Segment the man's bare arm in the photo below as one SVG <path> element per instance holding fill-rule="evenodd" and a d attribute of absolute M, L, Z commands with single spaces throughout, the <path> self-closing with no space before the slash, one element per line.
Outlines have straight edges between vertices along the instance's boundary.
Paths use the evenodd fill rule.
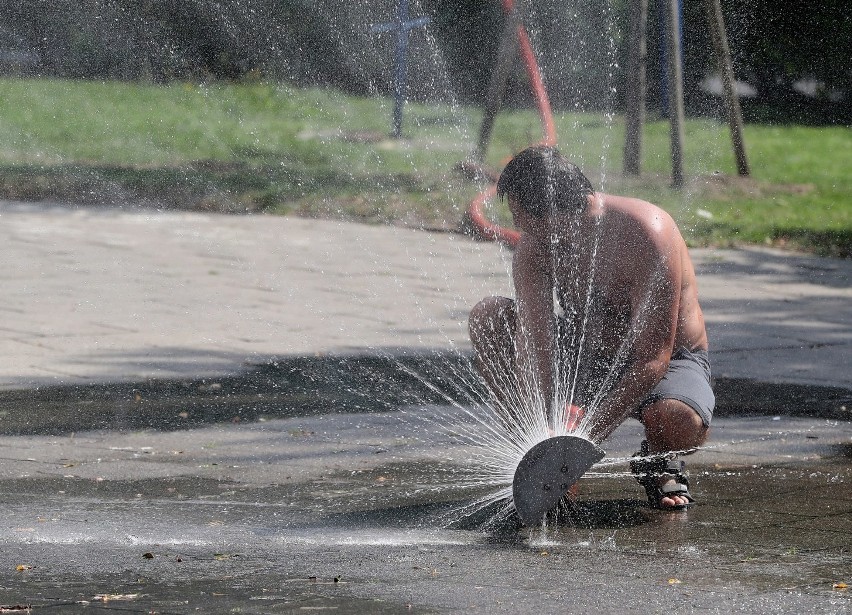
<path fill-rule="evenodd" d="M 553 366 L 554 356 L 553 282 L 546 257 L 533 244 L 522 242 L 517 246 L 513 261 L 513 274 L 516 296 L 517 315 L 515 337 L 516 363 L 516 374 L 522 403 L 541 403 L 549 411 L 553 398 L 554 384 Z"/>
<path fill-rule="evenodd" d="M 681 269 L 676 254 L 666 254 L 649 260 L 646 271 L 638 277 L 647 281 L 636 285 L 631 291 L 631 331 L 636 333 L 631 352 L 632 359 L 624 374 L 609 396 L 605 398 L 596 413 L 600 413 L 591 430 L 591 437 L 599 442 L 609 436 L 651 391 L 662 378 L 668 366 L 672 354 L 678 319 L 681 279 Z"/>

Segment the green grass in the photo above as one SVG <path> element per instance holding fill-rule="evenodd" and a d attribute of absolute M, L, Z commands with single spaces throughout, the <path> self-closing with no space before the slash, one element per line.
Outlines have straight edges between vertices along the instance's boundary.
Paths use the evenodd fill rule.
<path fill-rule="evenodd" d="M 0 196 L 5 198 L 50 199 L 123 205 L 147 201 L 160 206 L 228 211 L 263 211 L 426 227 L 457 228 L 470 201 L 484 185 L 463 178 L 456 166 L 470 155 L 479 134 L 480 110 L 471 108 L 409 104 L 405 110 L 404 140 L 387 139 L 392 108 L 389 99 L 349 97 L 331 90 L 300 89 L 278 84 L 174 84 L 162 86 L 129 83 L 2 79 L 0 103 Z M 576 113 L 556 115 L 560 147 L 605 191 L 639 196 L 661 205 L 674 215 L 691 245 L 771 244 L 842 256 L 852 255 L 852 131 L 843 127 L 746 126 L 745 136 L 752 177 L 737 178 L 727 126 L 711 120 L 687 121 L 685 150 L 687 185 L 679 191 L 669 187 L 669 138 L 667 123 L 653 120 L 644 127 L 643 172 L 639 179 L 620 176 L 624 124 L 619 117 Z M 496 124 L 485 164 L 495 170 L 515 152 L 540 139 L 541 129 L 534 111 L 501 112 Z M 497 221 L 507 221 L 507 211 L 498 203 L 487 212 Z"/>

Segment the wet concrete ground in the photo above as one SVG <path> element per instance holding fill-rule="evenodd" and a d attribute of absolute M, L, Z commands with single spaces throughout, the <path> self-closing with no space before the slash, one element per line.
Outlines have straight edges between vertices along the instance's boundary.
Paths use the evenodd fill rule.
<path fill-rule="evenodd" d="M 465 516 L 460 506 L 492 488 L 458 488 L 471 449 L 418 417 L 435 416 L 435 409 L 424 405 L 408 413 L 336 414 L 209 426 L 177 431 L 100 431 L 54 436 L 2 437 L 0 528 L 0 606 L 31 605 L 34 612 L 124 611 L 170 613 L 212 612 L 289 613 L 322 610 L 341 612 L 552 612 L 651 613 L 655 612 L 842 613 L 852 610 L 852 594 L 842 586 L 852 580 L 852 425 L 841 421 L 785 417 L 719 418 L 708 447 L 688 459 L 699 505 L 684 514 L 649 511 L 640 487 L 627 474 L 627 461 L 604 469 L 610 475 L 582 481 L 578 504 L 542 529 L 521 528 L 510 518 L 491 524 L 496 506 Z M 639 446 L 639 424 L 625 424 L 604 447 L 609 458 L 625 458 Z"/>
<path fill-rule="evenodd" d="M 461 488 L 470 451 L 458 437 L 437 433 L 417 419 L 436 415 L 436 400 L 414 382 L 399 384 L 399 356 L 433 353 L 433 384 L 465 362 L 467 311 L 481 296 L 510 293 L 509 252 L 455 235 L 311 220 L 258 216 L 230 217 L 0 203 L 5 262 L 0 348 L 0 611 L 28 607 L 34 612 L 283 613 L 308 612 L 653 613 L 657 612 L 844 613 L 851 611 L 852 477 L 850 418 L 850 262 L 761 249 L 693 251 L 712 345 L 718 415 L 709 447 L 689 459 L 699 505 L 684 515 L 648 511 L 641 488 L 627 474 L 626 457 L 639 447 L 638 424 L 626 425 L 604 448 L 617 462 L 606 477 L 584 480 L 576 511 L 564 513 L 544 531 L 520 528 L 509 519 L 489 524 L 498 506 L 464 517 L 464 506 L 489 488 Z"/>

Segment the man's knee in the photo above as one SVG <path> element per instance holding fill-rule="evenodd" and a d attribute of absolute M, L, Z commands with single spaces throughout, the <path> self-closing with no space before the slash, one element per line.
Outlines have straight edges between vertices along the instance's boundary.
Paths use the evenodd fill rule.
<path fill-rule="evenodd" d="M 706 441 L 710 428 L 704 424 L 700 415 L 692 408 L 683 402 L 672 399 L 664 399 L 647 406 L 642 413 L 642 421 L 646 429 L 646 435 L 651 446 L 655 451 L 670 450 L 682 450 L 700 446 Z"/>
<path fill-rule="evenodd" d="M 474 344 L 484 341 L 483 337 L 492 341 L 494 337 L 501 337 L 511 334 L 514 315 L 514 302 L 510 299 L 503 297 L 487 297 L 479 302 L 471 309 L 468 323 L 471 338 Z"/>

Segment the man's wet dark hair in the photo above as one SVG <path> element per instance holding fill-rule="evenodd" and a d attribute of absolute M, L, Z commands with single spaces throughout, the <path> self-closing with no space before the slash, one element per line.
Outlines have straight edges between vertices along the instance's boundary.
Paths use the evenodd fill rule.
<path fill-rule="evenodd" d="M 516 199 L 519 205 L 536 217 L 542 217 L 557 211 L 571 213 L 584 210 L 587 203 L 586 196 L 595 193 L 592 185 L 578 167 L 564 158 L 556 148 L 548 146 L 533 146 L 522 151 L 509 162 L 501 174 L 497 184 L 497 194 L 501 199 L 507 194 Z"/>

